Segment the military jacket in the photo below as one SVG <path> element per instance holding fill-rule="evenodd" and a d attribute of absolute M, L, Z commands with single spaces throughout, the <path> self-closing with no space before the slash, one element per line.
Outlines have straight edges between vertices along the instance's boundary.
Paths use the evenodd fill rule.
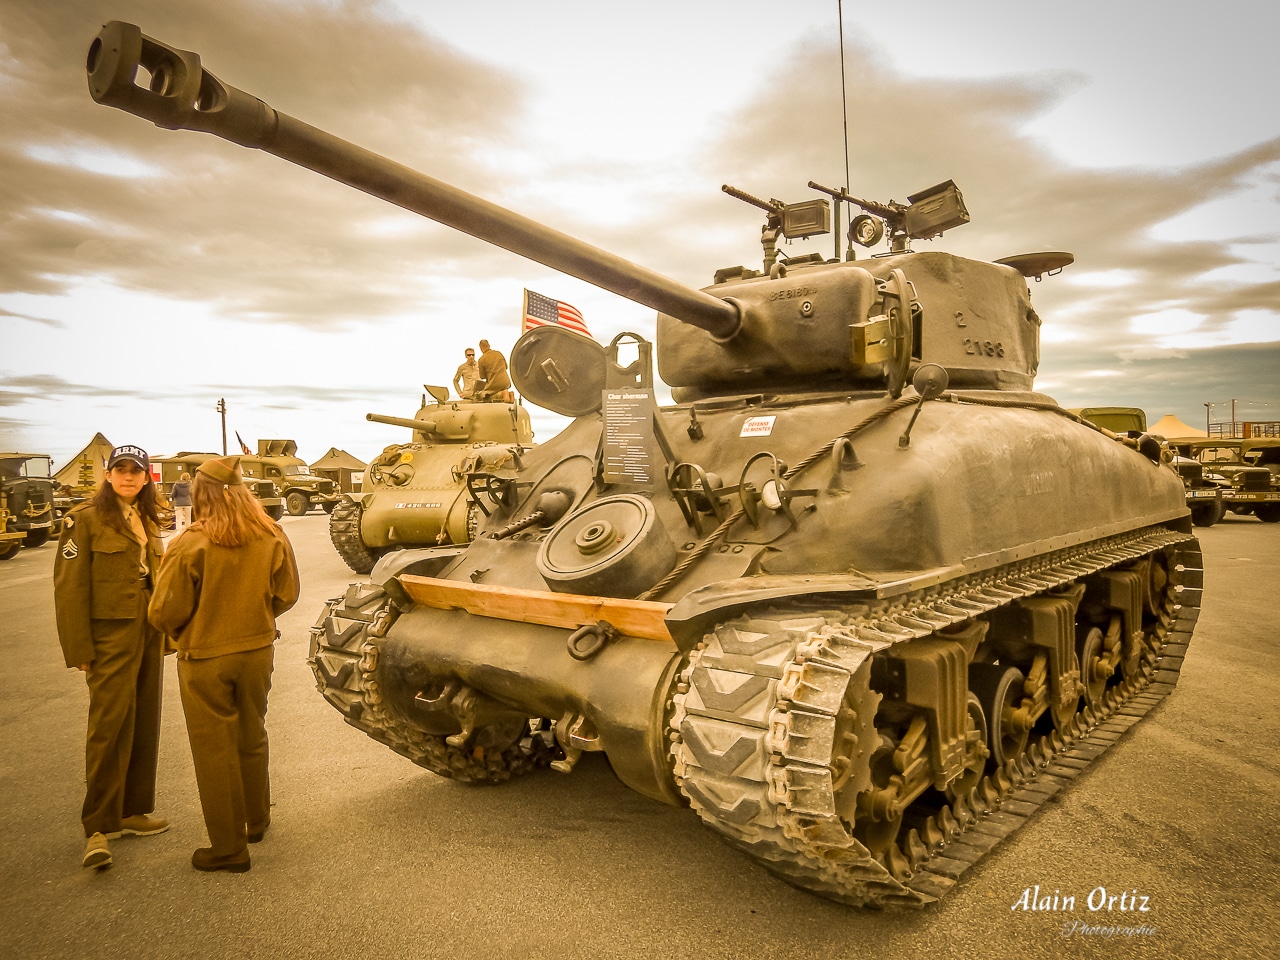
<path fill-rule="evenodd" d="M 95 659 L 92 621 L 132 619 L 138 617 L 146 582 L 142 574 L 143 546 L 132 536 L 121 532 L 105 521 L 90 502 L 74 507 L 64 519 L 54 566 L 54 586 L 57 630 L 67 666 L 76 667 Z M 158 529 L 147 522 L 146 566 L 153 572 L 159 569 L 163 546 Z"/>
<path fill-rule="evenodd" d="M 209 540 L 199 520 L 171 542 L 160 571 L 148 616 L 154 627 L 177 640 L 179 659 L 200 659 L 257 649 L 275 642 L 276 633 L 275 617 L 293 607 L 299 596 L 299 577 L 293 550 L 283 531 L 276 527 L 272 536 L 257 537 L 238 547 L 221 546 Z"/>

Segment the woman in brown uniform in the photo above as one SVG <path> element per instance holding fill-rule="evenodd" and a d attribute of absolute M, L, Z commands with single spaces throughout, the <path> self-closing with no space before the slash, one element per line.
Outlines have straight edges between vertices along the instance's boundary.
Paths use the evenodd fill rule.
<path fill-rule="evenodd" d="M 73 509 L 64 520 L 54 567 L 56 621 L 66 665 L 84 671 L 90 693 L 86 746 L 86 793 L 81 817 L 87 842 L 82 862 L 85 867 L 106 867 L 113 861 L 107 840 L 126 835 L 152 835 L 169 829 L 165 819 L 148 815 L 154 808 L 163 669 L 162 637 L 147 622 L 147 608 L 162 549 L 148 455 L 136 446 L 119 446 L 110 453 L 104 484 L 91 500 Z"/>
<path fill-rule="evenodd" d="M 270 820 L 268 745 L 265 721 L 277 632 L 275 617 L 294 606 L 299 594 L 299 578 L 293 551 L 284 533 L 243 485 L 237 457 L 210 460 L 199 466 L 191 488 L 194 522 L 171 543 L 160 571 L 149 613 L 152 625 L 177 640 L 179 682 L 204 818 L 211 846 L 194 851 L 191 862 L 197 870 L 247 872 L 251 866 L 247 844 L 261 840 Z"/>

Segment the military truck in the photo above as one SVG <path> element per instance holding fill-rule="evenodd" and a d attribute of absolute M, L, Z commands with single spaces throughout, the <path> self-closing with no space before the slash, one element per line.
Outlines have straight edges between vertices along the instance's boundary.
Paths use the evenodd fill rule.
<path fill-rule="evenodd" d="M 159 484 L 161 492 L 167 497 L 171 494 L 173 484 L 178 481 L 183 473 L 194 476 L 197 468 L 205 461 L 223 455 L 210 452 L 181 452 L 171 457 L 156 457 L 151 459 L 152 465 L 160 467 L 161 477 Z M 252 477 L 246 472 L 245 483 L 249 490 L 260 502 L 269 516 L 275 520 L 282 519 L 285 509 L 284 502 L 276 485 L 270 480 Z"/>
<path fill-rule="evenodd" d="M 1180 456 L 1196 461 L 1205 471 L 1223 478 L 1228 485 L 1222 492 L 1225 510 L 1240 515 L 1253 515 L 1266 524 L 1280 522 L 1280 438 L 1255 438 L 1249 439 L 1209 437 L 1196 439 L 1179 439 L 1173 446 Z"/>
<path fill-rule="evenodd" d="M 285 439 L 259 439 L 257 456 L 247 455 L 240 457 L 240 465 L 245 478 L 265 479 L 274 484 L 287 512 L 292 516 L 304 516 L 314 505 L 319 507 L 331 514 L 341 496 L 334 481 L 313 475 L 307 463 L 296 456 L 296 442 Z"/>
<path fill-rule="evenodd" d="M 45 454 L 11 453 L 0 453 L 0 480 L 8 516 L 6 532 L 22 534 L 22 545 L 35 548 L 43 544 L 50 538 L 54 525 L 54 486 L 51 469 L 51 458 Z"/>
<path fill-rule="evenodd" d="M 514 478 L 522 455 L 531 448 L 533 435 L 528 412 L 521 404 L 449 399 L 447 387 L 425 385 L 434 402 L 428 403 L 425 393 L 414 419 L 368 413 L 370 421 L 405 427 L 413 431 L 411 443 L 391 445 L 367 465 L 360 494 L 342 496 L 330 517 L 330 538 L 342 559 L 357 573 L 369 574 L 378 558 L 398 548 L 468 543 L 473 537 L 479 520 L 490 513 L 490 502 L 484 493 Z"/>

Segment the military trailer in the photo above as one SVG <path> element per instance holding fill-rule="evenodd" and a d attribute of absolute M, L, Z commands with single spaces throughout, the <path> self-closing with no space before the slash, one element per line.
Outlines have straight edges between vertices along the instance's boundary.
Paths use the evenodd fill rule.
<path fill-rule="evenodd" d="M 1225 510 L 1240 515 L 1253 515 L 1266 524 L 1280 522 L 1280 438 L 1233 438 L 1209 437 L 1177 440 L 1174 446 L 1179 455 L 1196 461 L 1206 473 L 1223 478 L 1230 485 L 1221 490 Z"/>
<path fill-rule="evenodd" d="M 159 484 L 161 492 L 166 498 L 171 494 L 173 484 L 185 473 L 193 477 L 197 469 L 204 461 L 224 455 L 208 452 L 181 452 L 171 457 L 155 457 L 151 459 L 152 467 L 158 467 L 161 472 Z M 259 501 L 268 515 L 274 520 L 282 519 L 285 511 L 285 506 L 279 490 L 272 481 L 251 475 L 245 471 L 245 485 Z"/>
<path fill-rule="evenodd" d="M 1199 609 L 1204 570 L 1182 487 L 1160 443 L 1104 431 L 1034 391 L 1040 324 L 1027 279 L 1056 273 L 1074 260 L 1064 252 L 1029 252 L 989 263 L 910 246 L 970 220 L 959 191 L 950 180 L 897 201 L 872 201 L 810 181 L 822 197 L 789 203 L 727 191 L 764 212 L 762 267 L 725 267 L 701 290 L 667 278 L 318 130 L 221 81 L 184 52 L 113 21 L 93 41 L 87 60 L 91 96 L 168 128 L 200 130 L 261 149 L 657 310 L 657 343 L 626 333 L 603 346 L 555 325 L 529 330 L 511 350 L 511 378 L 524 397 L 574 421 L 504 470 L 474 470 L 468 479 L 486 509 L 470 542 L 398 550 L 326 607 L 312 633 L 310 658 L 321 693 L 356 728 L 440 776 L 488 784 L 546 767 L 570 775 L 584 752 L 603 752 L 623 783 L 658 801 L 688 807 L 726 841 L 793 885 L 850 905 L 917 906 L 936 900 L 1174 689 Z M 830 233 L 832 207 L 853 214 L 849 237 L 880 256 L 780 255 L 776 242 Z M 675 403 L 657 404 L 654 356 Z M 1123 750 L 1096 770 L 1119 785 Z M 404 838 L 410 856 L 429 855 L 430 839 Z"/>
<path fill-rule="evenodd" d="M 6 534 L 22 533 L 22 545 L 35 548 L 44 544 L 55 531 L 54 490 L 51 468 L 51 459 L 48 455 L 10 452 L 0 454 L 0 487 L 3 491 L 4 507 L 8 515 Z M 0 540 L 0 551 L 6 549 Z"/>
<path fill-rule="evenodd" d="M 396 549 L 464 543 L 472 539 L 479 521 L 491 511 L 487 494 L 495 483 L 514 481 L 522 455 L 532 446 L 533 435 L 528 412 L 522 404 L 449 399 L 447 387 L 426 385 L 433 402 L 428 403 L 426 393 L 413 419 L 369 413 L 366 419 L 412 430 L 411 443 L 390 445 L 367 465 L 360 493 L 341 497 L 330 517 L 330 538 L 342 559 L 357 573 L 368 574 L 379 558 Z"/>

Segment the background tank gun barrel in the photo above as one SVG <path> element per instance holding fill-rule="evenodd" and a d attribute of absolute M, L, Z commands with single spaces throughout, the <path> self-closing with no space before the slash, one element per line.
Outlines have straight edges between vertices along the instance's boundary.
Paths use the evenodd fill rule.
<path fill-rule="evenodd" d="M 404 427 L 420 432 L 431 433 L 435 431 L 437 424 L 433 421 L 423 420 L 368 413 L 365 418 L 369 421 Z"/>
<path fill-rule="evenodd" d="M 741 322 L 738 308 L 729 302 L 684 285 L 350 143 L 273 109 L 261 100 L 223 82 L 201 67 L 199 56 L 146 37 L 136 25 L 111 20 L 91 44 L 86 63 L 90 93 L 97 102 L 122 109 L 165 128 L 207 132 L 243 146 L 260 149 L 416 213 L 701 328 L 722 339 L 735 335 Z M 148 89 L 134 82 L 139 65 L 151 75 Z"/>

